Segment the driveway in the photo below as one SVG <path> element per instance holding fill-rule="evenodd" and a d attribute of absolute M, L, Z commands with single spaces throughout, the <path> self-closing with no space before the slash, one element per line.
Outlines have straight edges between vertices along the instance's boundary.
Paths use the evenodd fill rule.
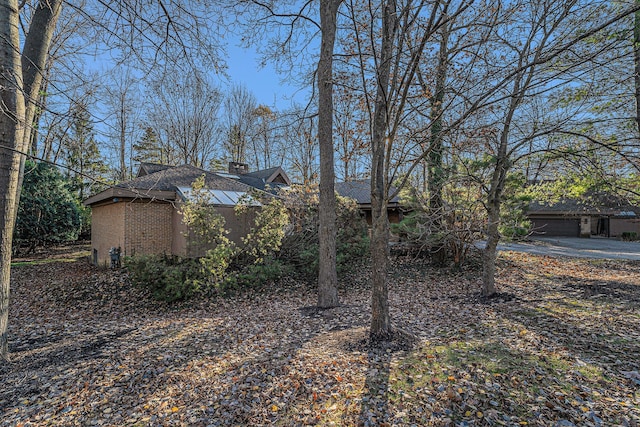
<path fill-rule="evenodd" d="M 498 247 L 499 250 L 506 251 L 511 251 L 524 252 L 541 255 L 607 259 L 632 260 L 640 260 L 640 242 L 629 242 L 598 237 L 590 238 L 550 237 L 534 237 L 531 242 L 525 243 L 501 243 Z"/>

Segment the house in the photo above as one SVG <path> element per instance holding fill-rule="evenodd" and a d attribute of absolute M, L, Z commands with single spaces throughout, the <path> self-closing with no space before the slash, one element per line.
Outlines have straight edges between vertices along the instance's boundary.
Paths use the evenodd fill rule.
<path fill-rule="evenodd" d="M 589 237 L 593 236 L 612 237 L 619 237 L 626 232 L 634 232 L 640 235 L 640 208 L 631 204 L 619 197 L 609 194 L 594 194 L 581 200 L 566 198 L 554 203 L 548 204 L 537 202 L 531 203 L 527 215 L 532 225 L 533 235 L 577 237 Z"/>
<path fill-rule="evenodd" d="M 357 203 L 360 210 L 364 214 L 368 224 L 372 224 L 371 189 L 371 185 L 369 180 L 360 180 L 356 181 L 340 182 L 335 183 L 335 190 L 340 196 L 354 199 Z M 388 217 L 390 223 L 399 223 L 403 218 L 403 212 L 398 195 L 395 195 L 388 203 L 387 209 Z M 397 188 L 391 187 L 390 191 L 392 194 L 397 192 Z"/>
<path fill-rule="evenodd" d="M 116 185 L 85 200 L 84 204 L 91 207 L 92 216 L 91 239 L 93 264 L 104 265 L 109 264 L 109 250 L 113 247 L 120 247 L 124 256 L 156 254 L 195 256 L 188 244 L 188 230 L 183 222 L 180 207 L 189 197 L 192 183 L 203 174 L 214 206 L 223 217 L 231 240 L 238 243 L 253 225 L 254 216 L 251 211 L 241 216 L 236 215 L 234 208 L 241 198 L 255 191 L 263 191 L 271 186 L 283 186 L 289 183 L 287 175 L 279 168 L 248 173 L 246 165 L 231 163 L 229 172 L 209 172 L 189 165 L 173 166 L 143 163 L 140 167 L 136 178 Z M 245 173 L 238 173 L 237 165 L 244 167 Z"/>

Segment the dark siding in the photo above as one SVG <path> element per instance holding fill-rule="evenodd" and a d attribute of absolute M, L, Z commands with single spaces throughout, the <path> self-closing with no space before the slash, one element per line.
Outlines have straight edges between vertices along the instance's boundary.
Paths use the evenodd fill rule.
<path fill-rule="evenodd" d="M 531 219 L 534 235 L 562 236 L 567 237 L 579 237 L 580 231 L 580 220 L 576 218 L 533 218 Z"/>

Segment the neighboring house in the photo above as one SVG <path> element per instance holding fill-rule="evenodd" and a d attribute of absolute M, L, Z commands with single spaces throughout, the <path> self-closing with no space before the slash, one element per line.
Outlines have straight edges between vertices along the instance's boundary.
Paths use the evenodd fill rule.
<path fill-rule="evenodd" d="M 584 200 L 564 199 L 556 203 L 546 205 L 538 202 L 531 203 L 527 215 L 531 222 L 534 235 L 577 237 L 601 236 L 606 237 L 619 237 L 625 232 L 635 232 L 640 236 L 640 207 L 634 206 L 618 197 L 610 195 L 598 195 L 589 197 Z"/>
<path fill-rule="evenodd" d="M 116 185 L 85 200 L 84 204 L 91 207 L 92 213 L 92 258 L 95 265 L 107 265 L 109 261 L 109 250 L 113 247 L 121 247 L 123 256 L 154 254 L 161 254 L 185 256 L 192 255 L 188 243 L 188 231 L 182 220 L 180 206 L 189 196 L 192 183 L 204 173 L 206 185 L 212 197 L 212 204 L 225 219 L 230 239 L 238 243 L 253 225 L 254 216 L 250 212 L 242 216 L 236 216 L 234 209 L 240 198 L 256 190 L 263 190 L 271 185 L 278 186 L 286 185 L 288 178 L 282 169 L 253 172 L 245 177 L 234 168 L 238 165 L 247 166 L 234 163 L 230 164 L 231 173 L 213 173 L 188 165 L 172 166 L 142 163 L 136 179 Z"/>
<path fill-rule="evenodd" d="M 364 214 L 368 224 L 372 224 L 371 189 L 371 185 L 369 180 L 360 180 L 358 181 L 340 182 L 335 184 L 335 190 L 340 196 L 355 199 L 359 208 Z M 387 208 L 389 223 L 399 223 L 403 218 L 403 211 L 401 206 L 399 197 L 397 195 L 389 201 Z M 392 194 L 396 192 L 396 188 L 392 187 L 390 190 Z"/>

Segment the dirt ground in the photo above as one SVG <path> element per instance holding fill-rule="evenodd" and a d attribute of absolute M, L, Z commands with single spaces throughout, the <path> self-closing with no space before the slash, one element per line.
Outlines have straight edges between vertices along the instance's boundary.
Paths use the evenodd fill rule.
<path fill-rule="evenodd" d="M 534 425 L 539 426 L 637 426 L 640 421 L 640 262 L 552 258 L 512 252 L 501 253 L 498 272 L 499 297 L 488 301 L 478 297 L 480 272 L 476 265 L 460 272 L 432 268 L 419 259 L 395 258 L 389 277 L 391 314 L 394 325 L 418 337 L 410 348 L 399 344 L 376 350 L 366 346 L 370 295 L 366 266 L 354 270 L 341 280 L 341 307 L 320 311 L 311 308 L 316 301 L 315 287 L 289 279 L 264 290 L 228 298 L 198 299 L 172 306 L 152 300 L 145 290 L 131 286 L 124 271 L 99 270 L 87 264 L 83 247 L 72 247 L 15 262 L 12 274 L 9 340 L 12 362 L 0 366 L 0 425 L 139 426 L 297 425 L 424 426 Z"/>

